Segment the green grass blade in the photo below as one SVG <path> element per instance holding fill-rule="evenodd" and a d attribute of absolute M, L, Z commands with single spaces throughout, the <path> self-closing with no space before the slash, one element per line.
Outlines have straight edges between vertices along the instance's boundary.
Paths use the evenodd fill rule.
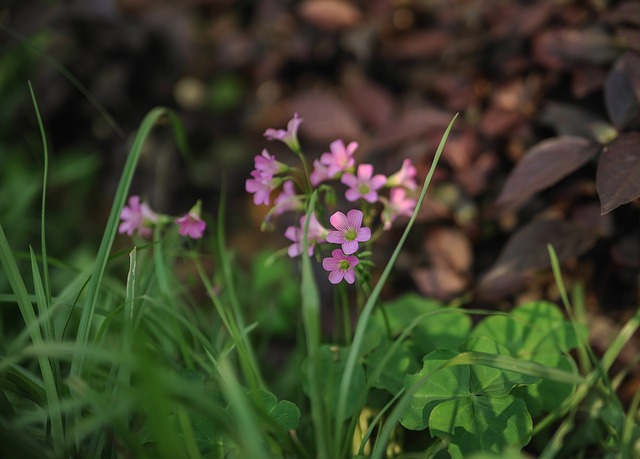
<path fill-rule="evenodd" d="M 577 374 L 554 368 L 545 366 L 536 362 L 523 360 L 504 355 L 499 355 L 481 352 L 464 352 L 451 359 L 445 366 L 472 365 L 479 365 L 486 366 L 507 371 L 511 371 L 531 376 L 543 378 L 562 383 L 571 384 L 581 384 L 585 382 L 585 378 Z"/>
<path fill-rule="evenodd" d="M 28 83 L 30 92 L 42 140 L 44 165 L 42 190 L 41 211 L 41 250 L 43 277 L 43 285 L 48 307 L 51 305 L 51 295 L 49 279 L 49 267 L 47 257 L 45 223 L 46 197 L 48 174 L 49 164 L 47 140 L 43 124 L 34 92 L 30 81 Z"/>
<path fill-rule="evenodd" d="M 380 278 L 364 306 L 356 327 L 353 341 L 348 354 L 344 373 L 340 383 L 335 419 L 343 419 L 346 407 L 348 390 L 363 342 L 367 323 L 380 294 L 381 290 L 389 275 L 415 221 L 424 200 L 432 178 L 450 132 L 458 115 L 456 113 L 443 134 L 424 184 L 413 214 Z M 336 423 L 334 439 L 337 445 L 342 443 L 343 435 L 341 423 Z"/>

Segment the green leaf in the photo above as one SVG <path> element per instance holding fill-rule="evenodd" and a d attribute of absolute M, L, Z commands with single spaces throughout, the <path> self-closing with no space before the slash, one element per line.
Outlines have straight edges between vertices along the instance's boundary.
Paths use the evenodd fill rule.
<path fill-rule="evenodd" d="M 300 418 L 300 411 L 294 403 L 286 400 L 281 400 L 269 413 L 270 417 L 281 426 L 285 429 L 289 430 L 298 428 Z"/>
<path fill-rule="evenodd" d="M 272 419 L 287 430 L 296 428 L 299 422 L 300 412 L 296 405 L 286 400 L 278 401 L 277 397 L 272 392 L 260 389 L 249 392 L 249 398 L 259 405 L 269 416 Z"/>
<path fill-rule="evenodd" d="M 416 319 L 423 316 L 415 325 L 411 332 L 416 348 L 424 355 L 437 349 L 454 349 L 465 340 L 471 330 L 471 319 L 459 310 L 447 307 L 437 301 L 425 298 L 416 294 L 406 294 L 395 300 L 384 305 L 384 311 L 393 335 L 398 335 L 406 328 L 411 326 Z M 384 324 L 383 311 L 377 310 L 372 318 L 377 322 Z"/>
<path fill-rule="evenodd" d="M 422 369 L 414 375 L 408 376 L 405 380 L 405 388 L 410 388 L 415 384 L 419 384 L 419 388 L 409 397 L 408 407 L 400 418 L 400 422 L 405 428 L 413 430 L 424 430 L 428 425 L 430 413 L 438 404 L 453 398 L 467 397 L 471 395 L 469 388 L 470 366 L 460 366 L 440 368 L 459 353 L 455 351 L 447 350 L 439 350 L 425 356 Z"/>
<path fill-rule="evenodd" d="M 479 396 L 473 396 L 443 402 L 433 409 L 429 418 L 429 426 L 431 434 L 442 438 L 447 446 L 449 452 L 454 459 L 467 457 L 472 453 L 478 451 L 499 453 L 504 449 L 510 446 L 521 447 L 529 442 L 532 429 L 532 420 L 523 401 L 512 396 L 507 396 L 502 398 Z"/>

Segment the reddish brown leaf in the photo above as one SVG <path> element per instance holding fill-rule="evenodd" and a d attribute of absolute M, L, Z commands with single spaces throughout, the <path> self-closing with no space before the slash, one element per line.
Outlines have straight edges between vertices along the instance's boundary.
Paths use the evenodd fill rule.
<path fill-rule="evenodd" d="M 352 4 L 347 1 L 333 0 L 305 0 L 299 7 L 300 16 L 310 23 L 320 28 L 333 31 L 346 29 L 355 25 L 359 20 L 361 16 L 361 12 Z"/>
<path fill-rule="evenodd" d="M 543 141 L 528 150 L 509 175 L 505 184 L 497 200 L 497 205 L 504 205 L 522 202 L 534 194 L 554 184 L 586 163 L 597 154 L 600 149 L 599 146 L 583 138 L 567 136 L 560 136 Z"/>
<path fill-rule="evenodd" d="M 424 247 L 426 253 L 432 266 L 449 269 L 459 273 L 467 272 L 470 269 L 473 259 L 472 247 L 466 235 L 461 231 L 457 229 L 444 227 L 438 227 L 428 232 L 425 238 Z"/>
<path fill-rule="evenodd" d="M 304 120 L 304 133 L 315 140 L 322 141 L 330 141 L 341 138 L 346 141 L 359 139 L 362 135 L 361 127 L 357 119 L 345 103 L 331 92 L 311 91 L 299 95 L 291 101 L 292 111 L 296 111 Z"/>
<path fill-rule="evenodd" d="M 596 184 L 601 205 L 601 213 L 605 214 L 620 206 L 640 197 L 640 133 L 632 132 L 621 135 L 604 149 L 598 163 Z"/>
<path fill-rule="evenodd" d="M 512 293 L 515 291 L 509 288 L 509 284 L 517 280 L 522 281 L 523 276 L 536 270 L 551 268 L 546 244 L 552 244 L 561 262 L 581 254 L 590 248 L 596 242 L 597 234 L 593 229 L 574 222 L 554 220 L 552 221 L 535 221 L 519 229 L 508 241 L 492 268 L 481 278 L 478 288 L 478 292 L 481 297 L 494 297 L 494 291 L 500 291 Z"/>
<path fill-rule="evenodd" d="M 640 123 L 640 55 L 633 52 L 627 52 L 617 61 L 608 76 L 605 87 L 605 100 L 609 116 L 615 126 L 620 130 L 629 127 L 637 127 Z"/>

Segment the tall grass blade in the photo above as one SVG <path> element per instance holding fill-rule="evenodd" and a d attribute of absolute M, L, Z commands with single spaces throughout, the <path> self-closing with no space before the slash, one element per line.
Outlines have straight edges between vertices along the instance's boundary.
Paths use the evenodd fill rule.
<path fill-rule="evenodd" d="M 43 285 L 48 309 L 51 304 L 51 294 L 49 280 L 49 267 L 47 258 L 45 225 L 46 197 L 49 164 L 47 140 L 37 101 L 30 81 L 28 83 L 30 92 L 42 140 L 44 165 L 41 204 L 41 251 L 43 275 Z"/>

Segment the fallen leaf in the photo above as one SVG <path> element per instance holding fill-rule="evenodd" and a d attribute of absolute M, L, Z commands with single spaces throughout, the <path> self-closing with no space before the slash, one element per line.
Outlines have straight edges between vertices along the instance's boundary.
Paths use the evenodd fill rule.
<path fill-rule="evenodd" d="M 424 244 L 424 249 L 432 267 L 449 269 L 459 273 L 463 273 L 469 270 L 473 261 L 473 254 L 470 242 L 466 235 L 458 229 L 441 226 L 428 231 L 425 237 Z"/>
<path fill-rule="evenodd" d="M 319 28 L 331 31 L 338 31 L 350 28 L 357 24 L 362 16 L 360 10 L 351 3 L 347 1 L 333 0 L 306 0 L 299 5 L 298 10 L 300 15 L 303 19 Z"/>
<path fill-rule="evenodd" d="M 497 206 L 507 206 L 511 204 L 523 202 L 537 192 L 543 190 L 556 183 L 588 162 L 597 154 L 601 147 L 590 141 L 579 137 L 561 136 L 540 142 L 528 150 L 509 175 L 503 188 L 496 202 Z"/>
<path fill-rule="evenodd" d="M 316 141 L 332 141 L 338 139 L 342 139 L 347 142 L 359 139 L 362 135 L 362 129 L 357 119 L 346 103 L 331 92 L 314 90 L 303 93 L 291 100 L 292 112 L 297 112 L 304 120 L 304 133 Z"/>
<path fill-rule="evenodd" d="M 455 42 L 455 37 L 446 32 L 438 30 L 430 30 L 428 31 L 422 31 L 412 32 L 405 35 L 390 42 L 384 47 L 383 51 L 390 59 L 410 59 L 431 57 L 435 57 L 442 54 L 451 44 Z"/>
<path fill-rule="evenodd" d="M 605 214 L 620 206 L 640 197 L 640 133 L 632 132 L 621 135 L 605 148 L 599 159 L 596 180 L 596 184 L 601 206 L 601 213 Z"/>
<path fill-rule="evenodd" d="M 390 121 L 395 108 L 394 99 L 385 88 L 367 81 L 364 76 L 358 75 L 353 75 L 345 79 L 346 94 L 345 97 L 347 101 L 353 109 L 364 122 L 371 125 L 377 129 L 381 128 Z"/>
<path fill-rule="evenodd" d="M 451 299 L 462 292 L 467 285 L 467 280 L 460 274 L 452 270 L 441 267 L 434 268 L 415 268 L 409 271 L 419 291 L 424 295 L 430 298 L 445 300 Z"/>

